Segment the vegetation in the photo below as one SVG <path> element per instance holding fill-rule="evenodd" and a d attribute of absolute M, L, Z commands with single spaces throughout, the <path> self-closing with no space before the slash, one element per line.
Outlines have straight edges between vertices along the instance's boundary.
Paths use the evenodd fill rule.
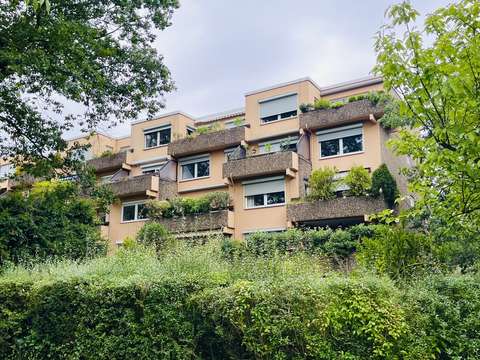
<path fill-rule="evenodd" d="M 392 96 L 389 95 L 382 91 L 371 91 L 370 93 L 351 96 L 348 98 L 347 103 L 355 102 L 362 100 L 369 100 L 373 105 L 381 104 L 382 106 L 386 106 L 391 103 L 396 103 Z M 331 101 L 324 99 L 316 99 L 313 104 L 301 104 L 299 108 L 302 113 L 304 113 L 315 110 L 330 109 L 336 109 L 341 107 L 345 105 L 346 103 L 342 101 L 337 101 L 332 103 Z"/>
<path fill-rule="evenodd" d="M 78 145 L 69 149 L 62 137 L 63 132 L 77 126 L 87 133 L 92 131 L 101 122 L 113 123 L 135 119 L 146 112 L 151 117 L 163 107 L 162 96 L 174 88 L 169 71 L 153 45 L 157 32 L 169 26 L 172 13 L 178 6 L 177 0 L 157 1 L 94 1 L 72 2 L 45 0 L 29 0 L 25 1 L 3 1 L 0 6 L 0 36 L 2 43 L 0 50 L 0 125 L 2 131 L 0 139 L 0 156 L 9 158 L 24 166 L 26 171 L 36 176 L 51 176 L 56 169 L 70 169 L 76 150 L 85 147 Z M 65 99 L 74 105 L 75 113 L 68 111 L 59 99 Z M 58 114 L 61 121 L 47 114 Z"/>
<path fill-rule="evenodd" d="M 181 217 L 187 215 L 205 213 L 212 211 L 228 209 L 231 203 L 228 192 L 212 192 L 204 196 L 196 198 L 179 197 L 164 201 L 153 200 L 147 203 L 147 209 L 150 219 L 154 220 L 164 218 Z"/>
<path fill-rule="evenodd" d="M 352 166 L 348 173 L 342 182 L 349 187 L 347 192 L 349 196 L 365 196 L 370 191 L 372 184 L 372 180 L 370 175 L 368 171 L 362 166 Z"/>
<path fill-rule="evenodd" d="M 480 309 L 480 285 L 478 275 L 431 275 L 404 287 L 384 277 L 358 271 L 347 276 L 331 271 L 315 257 L 298 254 L 289 257 L 224 259 L 216 242 L 205 246 L 175 248 L 156 256 L 155 252 L 137 246 L 119 251 L 115 256 L 88 261 L 80 264 L 66 262 L 42 264 L 32 269 L 14 268 L 7 270 L 0 278 L 0 358 L 5 359 L 27 357 L 31 359 L 58 358 L 71 358 L 73 354 L 82 354 L 83 359 L 158 358 L 229 358 L 234 359 L 305 358 L 328 359 L 338 358 L 377 359 L 476 358 L 478 354 L 478 313 Z"/>
<path fill-rule="evenodd" d="M 80 259 L 96 255 L 104 255 L 106 251 L 106 241 L 101 238 L 98 227 L 99 219 L 97 215 L 98 205 L 94 199 L 78 197 L 81 190 L 77 183 L 64 181 L 58 182 L 37 182 L 27 196 L 19 192 L 12 192 L 0 198 L 0 259 L 0 265 L 10 262 L 15 263 L 57 257 L 66 257 L 76 259 Z"/>
<path fill-rule="evenodd" d="M 371 194 L 374 196 L 380 196 L 381 193 L 385 200 L 390 207 L 393 207 L 397 198 L 399 194 L 398 188 L 395 180 L 385 164 L 383 164 L 375 170 L 372 174 L 371 187 Z"/>
<path fill-rule="evenodd" d="M 337 172 L 335 168 L 328 167 L 324 167 L 312 171 L 308 181 L 308 198 L 312 200 L 326 200 L 331 199 L 335 197 L 335 190 L 337 185 L 337 181 L 333 178 Z"/>
<path fill-rule="evenodd" d="M 140 244 L 152 247 L 158 252 L 165 249 L 165 248 L 171 240 L 171 235 L 169 232 L 162 224 L 154 222 L 147 222 L 139 231 L 136 237 L 136 241 Z"/>

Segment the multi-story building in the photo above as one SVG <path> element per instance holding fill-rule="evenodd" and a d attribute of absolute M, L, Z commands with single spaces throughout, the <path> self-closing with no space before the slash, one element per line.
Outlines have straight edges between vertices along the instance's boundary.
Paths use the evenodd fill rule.
<path fill-rule="evenodd" d="M 89 138 L 72 139 L 72 142 L 90 142 L 91 146 L 87 157 L 102 182 L 108 182 L 120 201 L 112 206 L 103 232 L 113 245 L 121 243 L 127 236 L 134 236 L 146 220 L 142 210 L 146 201 L 150 199 L 166 200 L 176 197 L 198 197 L 213 191 L 228 191 L 232 200 L 232 209 L 180 219 L 165 219 L 165 225 L 180 236 L 199 236 L 213 232 L 226 234 L 239 238 L 256 231 L 281 231 L 293 226 L 307 226 L 346 225 L 365 221 L 366 215 L 385 209 L 386 205 L 381 198 L 343 197 L 327 201 L 297 202 L 306 195 L 308 178 L 312 170 L 326 166 L 334 166 L 342 177 L 352 166 L 361 165 L 371 172 L 385 162 L 395 177 L 402 193 L 407 191 L 405 181 L 398 172 L 399 168 L 406 165 L 405 159 L 395 157 L 386 146 L 386 141 L 396 132 L 382 127 L 377 121 L 383 114 L 383 108 L 365 99 L 351 102 L 334 109 L 317 110 L 301 113 L 298 106 L 303 103 L 311 103 L 320 98 L 335 101 L 347 100 L 350 96 L 382 90 L 382 80 L 376 76 L 321 88 L 309 77 L 245 93 L 245 107 L 196 119 L 182 112 L 174 112 L 152 119 L 132 122 L 130 136 L 118 138 L 99 133 Z M 196 131 L 200 127 L 210 127 L 210 131 L 204 133 Z M 11 170 L 4 164 L 0 174 Z"/>

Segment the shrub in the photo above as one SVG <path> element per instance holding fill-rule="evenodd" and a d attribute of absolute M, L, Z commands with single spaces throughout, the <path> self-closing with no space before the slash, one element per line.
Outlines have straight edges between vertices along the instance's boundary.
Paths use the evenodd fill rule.
<path fill-rule="evenodd" d="M 386 274 L 395 279 L 408 277 L 412 275 L 429 271 L 433 271 L 435 267 L 432 258 L 432 241 L 430 237 L 417 232 L 405 230 L 399 227 L 380 227 L 373 237 L 364 239 L 357 250 L 356 257 L 359 263 L 368 268 L 375 270 L 379 273 Z"/>
<path fill-rule="evenodd" d="M 336 168 L 324 167 L 323 168 L 317 169 L 312 172 L 309 178 L 308 185 L 309 191 L 308 198 L 312 200 L 326 200 L 334 198 L 335 196 L 336 181 L 334 179 L 336 172 Z"/>
<path fill-rule="evenodd" d="M 390 207 L 393 207 L 396 199 L 399 195 L 398 187 L 395 180 L 385 164 L 383 164 L 373 172 L 372 177 L 372 181 L 371 192 L 373 196 L 378 196 L 381 194 L 383 194 L 385 200 Z"/>
<path fill-rule="evenodd" d="M 164 249 L 171 237 L 169 232 L 162 224 L 154 222 L 148 222 L 138 231 L 136 238 L 138 243 L 149 246 L 153 246 L 157 251 Z"/>
<path fill-rule="evenodd" d="M 227 192 L 222 192 L 218 191 L 220 192 L 212 192 L 206 195 L 205 196 L 206 201 L 207 200 L 210 207 L 210 210 L 218 210 L 227 209 L 230 205 L 231 202 L 229 193 Z"/>
<path fill-rule="evenodd" d="M 333 232 L 332 233 L 328 241 L 324 243 L 323 247 L 323 251 L 329 256 L 336 260 L 347 258 L 349 256 L 355 251 L 357 243 L 352 237 L 350 233 L 347 231 L 339 229 Z"/>
<path fill-rule="evenodd" d="M 80 189 L 77 184 L 72 182 L 63 181 L 61 182 L 40 182 L 35 184 L 31 192 L 27 194 L 13 192 L 0 197 L 0 254 L 0 264 L 10 261 L 16 263 L 20 261 L 40 260 L 51 257 L 66 257 L 76 259 L 105 254 L 108 242 L 101 238 L 98 226 L 100 221 L 97 215 L 97 205 L 95 200 L 80 196 Z"/>
<path fill-rule="evenodd" d="M 114 152 L 110 150 L 106 150 L 101 153 L 100 158 L 104 158 L 113 156 L 114 154 Z"/>
<path fill-rule="evenodd" d="M 323 109 L 327 109 L 331 108 L 331 104 L 329 100 L 323 99 L 316 99 L 313 104 L 314 109 L 317 110 Z"/>
<path fill-rule="evenodd" d="M 363 196 L 367 194 L 368 190 L 370 190 L 372 184 L 370 175 L 368 171 L 362 166 L 353 166 L 345 177 L 342 182 L 349 187 L 348 194 L 351 196 Z"/>
<path fill-rule="evenodd" d="M 306 113 L 310 111 L 314 110 L 314 108 L 312 104 L 309 104 L 304 103 L 300 104 L 299 108 L 302 113 Z"/>
<path fill-rule="evenodd" d="M 232 260 L 237 258 L 241 258 L 245 256 L 247 252 L 246 249 L 246 242 L 242 240 L 226 238 L 222 239 L 221 250 L 222 254 L 226 259 Z"/>

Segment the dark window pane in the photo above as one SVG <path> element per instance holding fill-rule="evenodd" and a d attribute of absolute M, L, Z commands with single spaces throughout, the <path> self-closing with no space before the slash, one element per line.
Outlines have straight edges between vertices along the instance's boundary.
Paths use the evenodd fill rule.
<path fill-rule="evenodd" d="M 267 194 L 267 204 L 269 205 L 276 204 L 280 204 L 285 203 L 285 194 L 282 190 L 282 192 L 278 192 L 272 193 Z"/>
<path fill-rule="evenodd" d="M 191 163 L 193 164 L 189 164 L 183 165 L 181 166 L 182 170 L 182 179 L 190 179 L 194 178 L 194 172 L 195 164 Z"/>
<path fill-rule="evenodd" d="M 130 221 L 135 220 L 135 205 L 128 205 L 123 207 L 123 221 Z"/>
<path fill-rule="evenodd" d="M 295 111 L 286 112 L 281 114 L 280 116 L 282 119 L 292 117 L 297 115 L 297 110 L 293 110 Z"/>
<path fill-rule="evenodd" d="M 352 136 L 343 138 L 343 153 L 348 153 L 362 151 L 363 148 L 362 143 L 362 135 L 354 135 L 356 136 Z"/>
<path fill-rule="evenodd" d="M 252 196 L 253 200 L 253 206 L 264 206 L 264 195 L 262 194 L 258 194 L 260 195 L 256 195 Z"/>
<path fill-rule="evenodd" d="M 329 156 L 338 155 L 339 153 L 339 139 L 335 139 L 331 140 L 323 141 L 320 143 L 321 147 L 321 157 L 325 157 Z"/>
<path fill-rule="evenodd" d="M 151 133 L 145 134 L 145 147 L 148 148 L 157 146 L 157 132 L 155 132 Z"/>
<path fill-rule="evenodd" d="M 264 122 L 264 123 L 273 121 L 278 120 L 278 115 L 271 115 L 273 116 L 269 116 L 261 118 L 261 121 Z"/>
<path fill-rule="evenodd" d="M 138 208 L 137 213 L 138 211 L 137 219 L 146 219 L 147 217 L 147 210 L 145 206 L 145 204 L 137 204 Z"/>
<path fill-rule="evenodd" d="M 171 137 L 171 129 L 169 128 L 160 131 L 160 144 L 162 145 L 170 143 Z"/>
<path fill-rule="evenodd" d="M 200 177 L 209 176 L 209 160 L 205 161 L 204 161 L 197 163 L 197 177 Z"/>

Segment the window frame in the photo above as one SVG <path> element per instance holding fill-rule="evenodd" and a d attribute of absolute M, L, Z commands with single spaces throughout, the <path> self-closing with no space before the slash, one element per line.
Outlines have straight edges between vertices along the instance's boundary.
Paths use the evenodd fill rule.
<path fill-rule="evenodd" d="M 281 138 L 277 138 L 270 141 L 265 141 L 258 144 L 259 152 L 259 154 L 267 154 L 279 152 L 288 151 L 297 152 L 298 150 L 296 145 L 297 145 L 299 140 L 299 136 L 297 135 L 292 135 L 290 136 L 283 137 Z M 282 143 L 287 142 L 285 141 L 290 140 L 288 145 L 295 144 L 295 146 L 296 150 L 283 150 L 281 147 Z M 278 144 L 279 146 L 279 150 L 275 150 L 271 149 L 271 151 L 264 151 L 265 147 L 268 143 L 269 144 L 273 147 L 273 146 Z"/>
<path fill-rule="evenodd" d="M 178 174 L 179 182 L 182 182 L 196 180 L 209 178 L 211 175 L 211 162 L 210 155 L 203 155 L 201 156 L 197 156 L 192 158 L 188 158 L 182 159 L 178 161 L 179 167 Z M 191 165 L 192 163 L 194 166 L 194 173 L 192 178 L 183 178 L 183 167 L 187 165 Z M 208 162 L 208 175 L 202 176 L 198 176 L 198 164 L 203 162 Z"/>
<path fill-rule="evenodd" d="M 148 215 L 144 218 L 139 218 L 138 216 L 139 210 L 138 212 L 139 205 L 145 205 L 146 201 L 143 200 L 141 201 L 128 202 L 122 203 L 121 214 L 121 219 L 120 223 L 129 223 L 143 221 L 147 221 L 148 219 Z M 124 208 L 128 206 L 135 206 L 134 216 L 134 220 L 124 220 Z"/>
<path fill-rule="evenodd" d="M 271 177 L 257 180 L 246 181 L 242 182 L 243 189 L 244 205 L 245 210 L 265 208 L 280 206 L 284 206 L 287 202 L 286 193 L 286 181 L 285 177 L 280 176 Z M 283 180 L 283 191 L 274 191 L 262 193 L 251 195 L 245 195 L 245 185 L 257 184 L 277 181 L 279 180 Z M 283 193 L 283 202 L 280 203 L 268 204 L 268 196 L 277 193 Z M 248 199 L 259 195 L 263 196 L 263 205 L 255 206 L 248 206 Z"/>
<path fill-rule="evenodd" d="M 319 155 L 319 160 L 329 159 L 337 157 L 353 155 L 362 153 L 365 151 L 364 140 L 365 139 L 364 132 L 364 123 L 358 123 L 356 124 L 350 125 L 324 130 L 328 133 L 332 133 L 333 134 L 342 132 L 346 130 L 351 130 L 360 129 L 360 133 L 351 135 L 343 135 L 339 134 L 339 137 L 332 136 L 331 138 L 324 140 L 319 140 L 319 135 L 322 135 L 323 130 L 316 133 L 319 149 L 318 151 Z M 361 136 L 361 150 L 349 152 L 345 153 L 343 147 L 343 139 L 355 136 Z M 322 143 L 333 140 L 338 140 L 338 145 L 339 151 L 337 154 L 325 156 L 322 156 Z"/>
<path fill-rule="evenodd" d="M 161 147 L 168 146 L 169 143 L 171 143 L 172 137 L 172 128 L 170 124 L 166 125 L 158 126 L 157 127 L 145 129 L 143 130 L 144 140 L 144 150 L 147 150 Z M 170 132 L 168 142 L 166 143 L 161 144 L 160 141 L 160 132 L 167 130 Z M 147 135 L 151 135 L 149 134 L 156 134 L 156 145 L 152 146 L 147 146 Z"/>
<path fill-rule="evenodd" d="M 155 163 L 141 166 L 141 170 L 143 175 L 150 174 L 155 174 L 161 172 L 158 170 L 160 170 L 164 167 L 167 162 L 168 161 L 164 161 L 164 162 Z"/>
<path fill-rule="evenodd" d="M 296 92 L 291 93 L 283 94 L 265 99 L 258 100 L 259 108 L 258 106 L 259 112 L 260 125 L 265 125 L 280 121 L 287 120 L 298 117 L 299 108 L 298 97 L 298 93 Z M 296 103 L 295 109 L 288 111 L 267 116 L 261 117 L 261 108 L 262 104 L 278 100 L 284 98 L 291 97 L 295 95 Z M 263 119 L 274 117 L 275 115 L 276 119 L 268 120 Z M 293 113 L 288 116 L 283 117 L 281 116 L 289 113 Z"/>

